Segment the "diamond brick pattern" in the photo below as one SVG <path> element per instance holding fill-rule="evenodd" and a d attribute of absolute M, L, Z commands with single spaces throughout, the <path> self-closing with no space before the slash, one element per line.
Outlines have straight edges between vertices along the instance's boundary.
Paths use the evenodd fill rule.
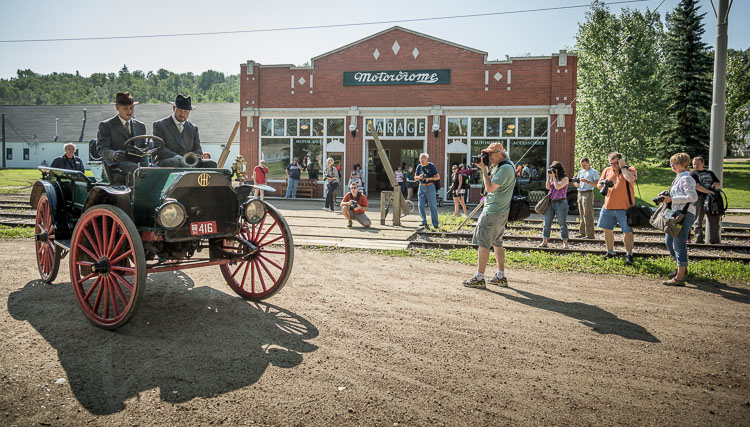
<path fill-rule="evenodd" d="M 415 60 L 419 55 L 420 53 L 418 49 L 417 50 L 416 46 L 412 52 L 412 56 L 414 57 Z"/>
<path fill-rule="evenodd" d="M 500 81 L 500 78 L 501 80 L 503 76 L 502 75 L 500 72 L 496 72 L 493 76 L 493 77 L 496 81 Z"/>
<path fill-rule="evenodd" d="M 379 58 L 380 54 L 380 53 L 377 48 L 376 48 L 373 53 L 373 57 L 375 58 L 376 61 Z"/>
<path fill-rule="evenodd" d="M 397 41 L 395 41 L 392 47 L 393 52 L 397 55 L 400 50 L 400 46 Z"/>
<path fill-rule="evenodd" d="M 304 77 L 301 77 L 298 81 L 298 82 L 300 85 L 304 85 L 306 83 L 306 79 L 305 81 Z"/>

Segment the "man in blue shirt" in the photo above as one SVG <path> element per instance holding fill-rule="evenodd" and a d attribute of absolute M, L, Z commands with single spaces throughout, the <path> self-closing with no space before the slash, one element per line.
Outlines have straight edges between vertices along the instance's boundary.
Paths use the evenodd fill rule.
<path fill-rule="evenodd" d="M 573 185 L 578 188 L 578 194 L 577 198 L 580 222 L 579 229 L 579 237 L 589 239 L 595 239 L 594 230 L 593 202 L 594 200 L 593 188 L 597 184 L 599 177 L 598 172 L 590 167 L 590 162 L 588 158 L 584 157 L 580 163 L 582 168 L 577 175 L 579 182 L 574 182 Z"/>
<path fill-rule="evenodd" d="M 437 207 L 437 198 L 435 182 L 440 180 L 440 176 L 437 168 L 433 163 L 429 162 L 429 155 L 426 153 L 421 153 L 419 158 L 420 162 L 416 169 L 414 180 L 420 184 L 418 192 L 418 206 L 421 219 L 421 226 L 429 229 L 426 218 L 425 206 L 429 204 L 432 226 L 437 229 L 439 225 Z"/>
<path fill-rule="evenodd" d="M 481 174 L 486 192 L 484 208 L 477 222 L 473 237 L 472 242 L 478 245 L 478 264 L 477 273 L 469 279 L 462 281 L 463 285 L 467 287 L 484 289 L 486 283 L 507 287 L 507 279 L 504 272 L 504 264 L 505 252 L 503 246 L 503 237 L 510 209 L 510 205 L 515 184 L 515 170 L 512 163 L 507 159 L 507 155 L 501 143 L 493 143 L 481 152 L 489 154 L 489 165 L 484 164 L 481 159 L 477 166 Z M 496 275 L 485 280 L 484 273 L 489 257 L 491 247 L 493 248 L 497 262 L 498 269 Z M 492 165 L 492 172 L 488 169 Z"/>
<path fill-rule="evenodd" d="M 83 163 L 81 159 L 75 155 L 76 146 L 72 143 L 66 143 L 64 146 L 64 155 L 56 158 L 53 160 L 50 167 L 55 168 L 74 170 L 79 171 L 83 173 L 85 172 Z"/>
<path fill-rule="evenodd" d="M 296 192 L 299 182 L 301 178 L 301 168 L 297 157 L 295 157 L 292 164 L 288 165 L 286 169 L 286 173 L 288 177 L 287 188 L 285 198 L 296 198 Z"/>

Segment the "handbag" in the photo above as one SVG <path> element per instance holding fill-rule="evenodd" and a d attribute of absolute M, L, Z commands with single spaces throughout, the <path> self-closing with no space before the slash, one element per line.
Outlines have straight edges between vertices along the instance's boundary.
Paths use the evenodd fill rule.
<path fill-rule="evenodd" d="M 626 211 L 627 221 L 628 225 L 640 227 L 650 225 L 653 212 L 650 207 L 642 206 L 638 206 L 634 204 L 630 191 L 630 186 L 626 184 L 626 188 L 630 205 L 630 206 Z"/>
<path fill-rule="evenodd" d="M 663 203 L 650 218 L 650 224 L 654 227 L 668 234 L 673 237 L 677 237 L 682 229 L 682 222 L 685 217 L 689 204 L 686 204 L 684 208 L 678 212 L 674 212 L 667 208 L 667 204 Z"/>
<path fill-rule="evenodd" d="M 541 215 L 544 215 L 548 207 L 550 199 L 550 192 L 548 192 L 543 198 L 539 200 L 535 207 L 535 212 Z"/>

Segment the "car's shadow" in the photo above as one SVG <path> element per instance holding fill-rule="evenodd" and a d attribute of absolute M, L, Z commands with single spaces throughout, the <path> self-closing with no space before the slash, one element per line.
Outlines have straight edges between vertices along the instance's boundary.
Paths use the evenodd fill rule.
<path fill-rule="evenodd" d="M 506 288 L 519 294 L 519 296 L 513 295 L 503 291 L 490 291 L 510 300 L 527 305 L 532 307 L 560 313 L 566 316 L 579 320 L 581 324 L 600 334 L 615 334 L 627 339 L 659 343 L 659 339 L 650 333 L 643 327 L 635 323 L 619 318 L 614 314 L 594 305 L 577 302 L 569 302 L 561 301 L 518 289 Z"/>
<path fill-rule="evenodd" d="M 309 321 L 287 310 L 266 303 L 252 303 L 208 287 L 196 287 L 187 275 L 177 272 L 149 275 L 145 295 L 129 323 L 115 331 L 105 331 L 90 324 L 79 308 L 69 283 L 48 285 L 39 280 L 30 282 L 9 296 L 8 309 L 13 318 L 28 321 L 57 351 L 73 393 L 83 406 L 93 414 L 112 414 L 124 409 L 126 400 L 140 397 L 139 393 L 155 388 L 159 388 L 162 401 L 183 402 L 198 397 L 209 397 L 248 386 L 258 381 L 269 365 L 285 368 L 297 366 L 304 360 L 302 354 L 314 351 L 318 348 L 308 341 L 318 336 L 318 330 Z"/>

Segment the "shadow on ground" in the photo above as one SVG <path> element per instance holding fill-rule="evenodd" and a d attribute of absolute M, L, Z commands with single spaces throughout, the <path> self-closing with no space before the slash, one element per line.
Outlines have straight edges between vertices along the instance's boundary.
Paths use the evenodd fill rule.
<path fill-rule="evenodd" d="M 81 404 L 92 413 L 98 415 L 115 413 L 124 409 L 126 400 L 134 397 L 140 399 L 139 393 L 158 387 L 163 401 L 175 403 L 187 401 L 196 397 L 209 397 L 248 386 L 258 381 L 269 365 L 285 368 L 297 366 L 303 361 L 302 353 L 314 352 L 318 347 L 306 341 L 317 337 L 318 331 L 311 323 L 287 310 L 266 303 L 252 303 L 208 287 L 196 287 L 188 276 L 180 272 L 149 275 L 146 292 L 130 322 L 116 331 L 105 331 L 90 324 L 79 308 L 69 283 L 48 285 L 38 280 L 27 283 L 24 288 L 11 294 L 8 300 L 9 313 L 16 319 L 28 321 L 56 350 L 73 392 Z"/>
<path fill-rule="evenodd" d="M 578 320 L 583 324 L 599 334 L 615 334 L 627 339 L 647 341 L 656 343 L 660 341 L 643 327 L 627 320 L 621 319 L 612 313 L 593 305 L 577 302 L 564 302 L 529 292 L 516 289 L 508 288 L 521 296 L 512 295 L 505 292 L 493 292 L 510 300 L 536 308 L 556 312 Z"/>

